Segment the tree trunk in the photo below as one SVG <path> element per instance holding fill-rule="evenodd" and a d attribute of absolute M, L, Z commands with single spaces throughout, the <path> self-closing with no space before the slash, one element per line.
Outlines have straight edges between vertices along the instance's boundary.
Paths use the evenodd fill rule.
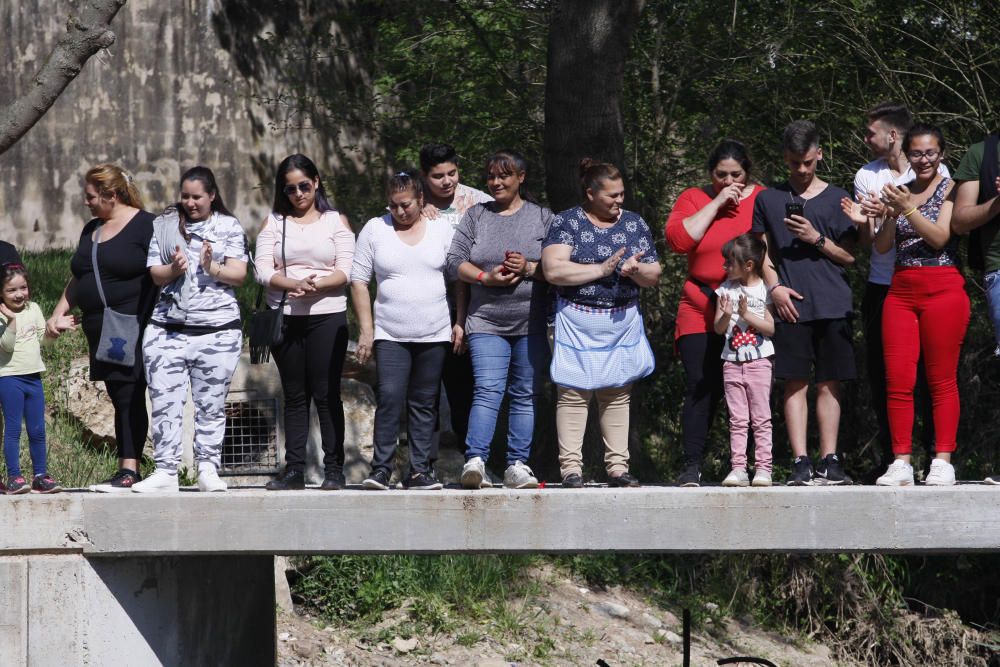
<path fill-rule="evenodd" d="M 578 167 L 582 157 L 592 157 L 622 166 L 624 161 L 624 134 L 621 107 L 625 62 L 631 37 L 646 0 L 563 0 L 556 8 L 550 27 L 547 57 L 544 146 L 546 165 L 546 187 L 549 203 L 554 211 L 560 211 L 580 203 Z"/>
<path fill-rule="evenodd" d="M 110 28 L 110 23 L 127 0 L 76 0 L 70 3 L 74 9 L 68 18 L 66 31 L 35 76 L 30 89 L 24 95 L 0 109 L 0 155 L 17 142 L 48 110 L 71 81 L 78 75 L 89 58 L 99 51 L 112 45 L 115 40 L 115 34 Z"/>

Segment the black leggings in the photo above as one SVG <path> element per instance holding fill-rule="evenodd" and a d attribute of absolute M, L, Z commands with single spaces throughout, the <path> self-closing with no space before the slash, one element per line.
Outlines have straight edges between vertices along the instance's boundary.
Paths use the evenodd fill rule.
<path fill-rule="evenodd" d="M 721 354 L 724 344 L 724 337 L 713 333 L 683 335 L 677 339 L 677 346 L 685 372 L 685 388 L 682 412 L 682 434 L 685 466 L 702 464 L 705 442 L 723 393 L 722 364 Z"/>
<path fill-rule="evenodd" d="M 285 317 L 285 335 L 282 344 L 272 349 L 279 371 L 284 395 L 285 459 L 287 469 L 304 471 L 306 466 L 306 451 L 309 432 L 310 404 L 315 403 L 322 441 L 324 470 L 326 474 L 342 472 L 344 462 L 344 438 L 345 430 L 344 411 L 340 393 L 341 378 L 348 342 L 346 311 L 329 314 Z"/>
<path fill-rule="evenodd" d="M 141 457 L 149 426 L 149 417 L 146 404 L 146 394 L 147 384 L 144 376 L 133 380 L 112 381 L 114 380 L 104 380 L 106 390 L 112 402 L 114 410 L 114 427 L 119 459 L 137 459 Z"/>

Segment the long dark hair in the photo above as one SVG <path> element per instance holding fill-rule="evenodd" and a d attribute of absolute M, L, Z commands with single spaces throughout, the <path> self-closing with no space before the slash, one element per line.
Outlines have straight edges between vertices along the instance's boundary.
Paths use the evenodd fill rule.
<path fill-rule="evenodd" d="M 20 263 L 7 263 L 0 266 L 0 290 L 2 290 L 11 279 L 19 275 L 23 276 L 28 287 L 29 297 L 31 292 L 29 276 L 26 267 Z"/>
<path fill-rule="evenodd" d="M 272 211 L 282 217 L 294 214 L 294 209 L 288 196 L 284 194 L 287 173 L 294 170 L 300 170 L 311 180 L 316 180 L 318 184 L 316 189 L 314 204 L 320 214 L 336 209 L 326 195 L 322 180 L 316 166 L 311 159 L 301 154 L 294 154 L 287 157 L 278 165 L 275 175 L 275 184 Z"/>
<path fill-rule="evenodd" d="M 231 217 L 235 217 L 226 206 L 218 186 L 213 171 L 207 167 L 199 165 L 191 168 L 183 173 L 180 179 L 178 189 L 180 190 L 185 182 L 196 181 L 201 183 L 206 193 L 214 196 L 211 203 L 211 210 Z M 188 216 L 181 202 L 177 202 L 167 208 L 166 212 L 177 211 L 179 218 L 179 230 L 186 241 L 190 242 L 190 235 L 187 231 Z"/>

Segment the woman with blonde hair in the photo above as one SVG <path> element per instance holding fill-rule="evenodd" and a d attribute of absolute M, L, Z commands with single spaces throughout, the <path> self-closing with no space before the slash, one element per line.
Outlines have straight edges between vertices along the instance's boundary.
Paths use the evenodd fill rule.
<path fill-rule="evenodd" d="M 153 214 L 143 210 L 143 202 L 132 175 L 115 164 L 98 164 L 86 172 L 84 179 L 84 202 L 93 217 L 85 226 L 70 264 L 72 276 L 47 323 L 47 332 L 55 337 L 81 323 L 87 339 L 90 356 L 90 379 L 103 381 L 114 408 L 114 426 L 118 452 L 118 470 L 108 479 L 91 487 L 94 492 L 129 491 L 132 485 L 140 480 L 139 463 L 149 424 L 145 401 L 146 385 L 141 359 L 141 340 L 136 340 L 131 354 L 119 359 L 107 355 L 100 349 L 106 310 L 134 317 L 139 331 L 146 325 L 152 311 L 156 289 L 146 269 L 146 257 L 153 231 Z M 78 319 L 70 314 L 77 307 L 82 313 Z"/>

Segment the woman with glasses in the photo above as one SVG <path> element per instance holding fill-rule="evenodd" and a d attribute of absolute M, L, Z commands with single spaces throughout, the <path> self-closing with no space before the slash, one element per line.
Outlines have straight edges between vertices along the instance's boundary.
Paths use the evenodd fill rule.
<path fill-rule="evenodd" d="M 445 357 L 450 346 L 456 350 L 462 345 L 463 333 L 461 324 L 452 325 L 446 298 L 446 260 L 454 231 L 448 221 L 425 218 L 423 188 L 418 173 L 406 171 L 390 177 L 387 189 L 389 215 L 369 220 L 359 234 L 351 274 L 351 293 L 360 330 L 356 354 L 359 362 L 364 363 L 374 354 L 377 364 L 377 404 L 374 427 L 374 451 L 370 476 L 362 483 L 366 489 L 383 490 L 389 489 L 400 419 L 405 406 L 407 414 L 410 473 L 403 484 L 410 489 L 441 489 L 434 473 L 432 439 L 437 420 L 437 396 Z M 374 276 L 377 286 L 374 319 L 368 285 Z M 465 322 L 464 305 L 459 301 L 458 323 Z"/>
<path fill-rule="evenodd" d="M 341 376 L 348 343 L 346 286 L 353 259 L 355 240 L 348 221 L 328 200 L 317 167 L 307 156 L 296 154 L 284 159 L 277 168 L 272 210 L 257 237 L 254 263 L 257 280 L 267 288 L 267 301 L 270 308 L 284 307 L 284 338 L 271 349 L 280 374 L 284 397 L 285 446 L 285 469 L 282 475 L 265 486 L 270 490 L 304 489 L 310 405 L 315 404 L 322 439 L 324 474 L 321 490 L 336 490 L 344 487 L 344 409 L 340 394 Z"/>
<path fill-rule="evenodd" d="M 933 406 L 936 452 L 925 481 L 927 485 L 953 485 L 956 479 L 950 456 L 955 450 L 960 407 L 957 379 L 957 365 L 970 314 L 970 302 L 965 290 L 965 280 L 958 268 L 958 236 L 951 231 L 952 201 L 948 200 L 954 182 L 938 172 L 938 168 L 945 151 L 943 133 L 936 127 L 918 124 L 908 131 L 903 141 L 903 148 L 914 174 L 914 179 L 905 185 L 886 184 L 882 187 L 881 196 L 887 211 L 887 218 L 875 237 L 875 247 L 881 254 L 896 249 L 895 270 L 883 310 L 882 335 L 886 372 L 888 413 L 894 461 L 877 481 L 877 485 L 896 486 L 913 485 L 914 479 L 911 457 L 914 406 L 913 396 L 918 360 L 923 355 Z"/>

